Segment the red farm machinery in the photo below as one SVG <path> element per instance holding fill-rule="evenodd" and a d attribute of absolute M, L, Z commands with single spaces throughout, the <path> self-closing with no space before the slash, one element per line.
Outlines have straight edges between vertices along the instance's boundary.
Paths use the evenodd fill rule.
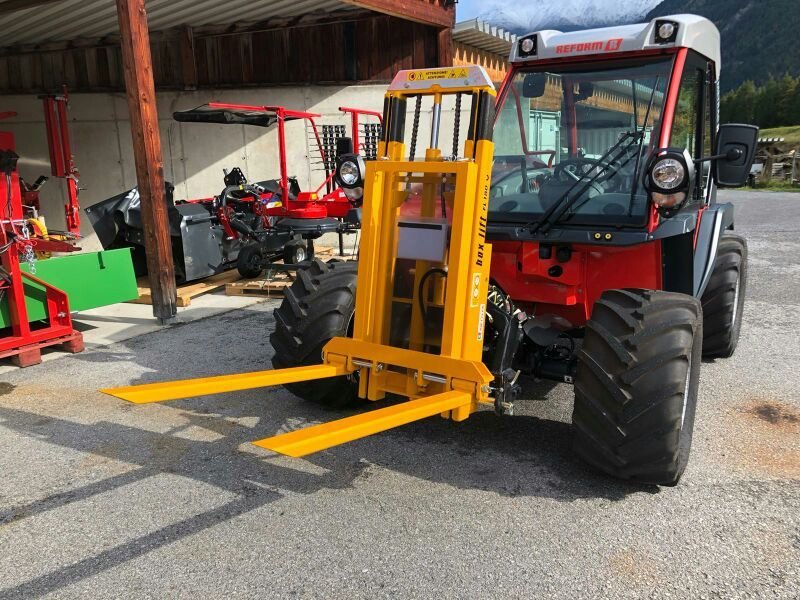
<path fill-rule="evenodd" d="M 359 199 L 349 197 L 334 181 L 335 157 L 339 152 L 353 152 L 353 139 L 361 151 L 374 156 L 380 134 L 380 113 L 344 107 L 340 111 L 350 120 L 351 136 L 346 136 L 346 125 L 318 125 L 319 114 L 290 109 L 282 106 L 259 106 L 213 102 L 190 110 L 174 112 L 174 119 L 180 123 L 198 123 L 247 126 L 277 129 L 278 178 L 251 183 L 239 167 L 223 170 L 223 190 L 217 195 L 197 199 L 175 200 L 173 186 L 167 185 L 167 199 L 177 278 L 179 282 L 192 281 L 236 267 L 244 278 L 257 277 L 265 267 L 278 267 L 274 261 L 282 260 L 281 269 L 290 268 L 312 258 L 314 254 L 314 240 L 328 233 L 339 234 L 340 252 L 343 246 L 342 235 L 356 233 L 360 226 Z M 91 207 L 87 211 L 104 248 L 132 247 L 138 276 L 147 272 L 137 190 L 133 189 Z M 297 178 L 291 174 L 287 156 L 287 126 L 293 122 L 304 123 L 305 131 L 295 128 L 292 133 L 297 140 L 309 135 L 309 148 L 315 148 L 317 157 L 312 164 L 325 174 L 321 183 L 311 190 L 302 190 Z"/>

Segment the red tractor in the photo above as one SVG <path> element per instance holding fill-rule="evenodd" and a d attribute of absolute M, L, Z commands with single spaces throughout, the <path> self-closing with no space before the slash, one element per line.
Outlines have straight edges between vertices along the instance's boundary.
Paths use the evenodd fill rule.
<path fill-rule="evenodd" d="M 734 230 L 734 206 L 717 202 L 717 187 L 744 185 L 753 158 L 758 128 L 718 123 L 719 33 L 710 21 L 693 15 L 675 15 L 642 24 L 567 33 L 545 30 L 520 37 L 510 52 L 511 69 L 497 97 L 493 134 L 495 157 L 485 234 L 493 249 L 482 361 L 495 377 L 490 390 L 497 413 L 511 414 L 525 378 L 574 384 L 574 448 L 585 461 L 614 477 L 673 486 L 683 474 L 689 457 L 703 357 L 729 357 L 735 351 L 741 325 L 747 270 L 747 244 Z M 332 338 L 351 335 L 355 304 L 356 266 L 314 262 L 288 291 L 275 316 L 273 365 L 278 368 L 319 364 L 324 345 Z M 287 384 L 288 389 L 304 398 L 336 407 L 358 397 L 358 371 L 354 375 Z M 447 270 L 431 264 L 415 294 L 426 320 L 434 312 L 428 292 L 447 283 Z M 359 191 L 365 171 L 358 155 L 340 156 L 339 184 Z M 381 149 L 401 138 L 406 102 L 388 105 Z M 416 111 L 410 152 L 412 159 L 420 112 Z M 392 330 L 387 337 L 402 341 L 405 333 Z M 389 327 L 409 328 L 408 320 L 400 320 Z"/>
<path fill-rule="evenodd" d="M 352 137 L 345 137 L 346 126 L 322 125 L 322 135 L 315 120 L 321 115 L 277 106 L 257 106 L 223 103 L 211 103 L 192 109 L 174 113 L 173 118 L 179 122 L 253 126 L 267 128 L 277 125 L 277 143 L 280 178 L 250 183 L 239 167 L 223 171 L 224 188 L 218 195 L 199 199 L 174 200 L 174 187 L 167 185 L 167 197 L 177 277 L 180 282 L 195 280 L 236 266 L 243 277 L 255 277 L 277 260 L 283 260 L 282 268 L 290 268 L 314 257 L 314 240 L 327 233 L 339 233 L 340 250 L 343 246 L 342 235 L 357 232 L 360 225 L 359 201 L 334 184 L 335 157 L 340 152 L 353 152 L 354 146 L 368 155 L 374 155 L 380 133 L 380 113 L 343 107 L 341 111 L 351 117 Z M 104 248 L 133 246 L 137 274 L 143 274 L 146 268 L 143 233 L 141 227 L 138 192 L 133 189 L 88 208 L 87 213 Z M 324 180 L 313 190 L 302 191 L 296 177 L 289 175 L 286 152 L 286 124 L 294 121 L 304 121 L 319 155 L 319 164 L 325 172 Z M 376 123 L 360 123 L 363 117 L 371 117 Z"/>
<path fill-rule="evenodd" d="M 718 125 L 719 32 L 710 21 L 691 15 L 675 15 L 642 24 L 572 33 L 544 31 L 523 36 L 512 49 L 510 73 L 495 101 L 495 88 L 480 66 L 400 71 L 385 94 L 384 129 L 374 162 L 355 154 L 339 153 L 335 177 L 353 199 L 363 195 L 363 242 L 359 264 L 313 261 L 301 270 L 275 314 L 273 369 L 104 390 L 137 404 L 281 384 L 302 398 L 336 407 L 355 400 L 407 399 L 359 414 L 258 440 L 254 444 L 295 458 L 435 415 L 462 422 L 487 402 L 500 414 L 513 414 L 525 378 L 574 384 L 574 448 L 584 460 L 607 474 L 649 484 L 676 485 L 689 461 L 702 357 L 728 357 L 735 351 L 741 326 L 747 271 L 747 245 L 734 231 L 733 206 L 716 202 L 716 187 L 744 185 L 753 159 L 758 129 L 748 125 Z M 432 102 L 430 140 L 421 160 L 415 158 L 422 99 Z M 444 97 L 455 98 L 454 141 L 444 149 L 439 145 Z M 408 101 L 415 102 L 410 142 L 406 147 Z M 468 119 L 460 119 L 463 98 L 471 104 Z"/>

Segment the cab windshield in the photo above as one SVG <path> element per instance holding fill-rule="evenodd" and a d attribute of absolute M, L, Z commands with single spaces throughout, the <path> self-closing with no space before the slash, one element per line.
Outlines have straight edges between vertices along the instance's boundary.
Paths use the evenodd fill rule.
<path fill-rule="evenodd" d="M 535 223 L 546 218 L 562 224 L 607 224 L 641 226 L 647 218 L 647 197 L 642 181 L 649 151 L 658 141 L 662 114 L 672 63 L 671 57 L 659 57 L 651 61 L 622 64 L 616 67 L 590 70 L 585 67 L 568 67 L 516 74 L 511 81 L 498 112 L 494 130 L 495 156 L 489 211 L 491 221 Z"/>

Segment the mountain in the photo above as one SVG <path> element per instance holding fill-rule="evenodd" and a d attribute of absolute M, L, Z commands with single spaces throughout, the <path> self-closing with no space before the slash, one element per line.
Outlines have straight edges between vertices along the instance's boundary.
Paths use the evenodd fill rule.
<path fill-rule="evenodd" d="M 563 0 L 556 2 L 552 0 L 525 0 L 524 2 L 504 0 L 481 0 L 480 18 L 518 34 L 524 34 L 535 30 L 554 29 L 566 31 L 639 22 L 648 11 L 658 4 L 661 0 L 618 0 L 614 2 L 599 2 L 595 0 Z"/>
<path fill-rule="evenodd" d="M 544 29 L 556 29 L 567 31 L 648 21 L 654 17 L 684 13 L 700 14 L 713 21 L 721 31 L 722 71 L 722 90 L 727 91 L 737 87 L 744 81 L 749 80 L 761 85 L 772 77 L 778 78 L 787 73 L 795 77 L 800 75 L 800 44 L 795 38 L 800 32 L 800 0 L 661 0 L 523 0 L 480 0 L 480 18 L 519 34 Z"/>
<path fill-rule="evenodd" d="M 665 0 L 647 14 L 645 20 L 670 14 L 691 13 L 703 16 L 713 21 L 721 31 L 722 75 L 722 90 L 726 91 L 739 86 L 743 81 L 751 80 L 758 84 L 763 83 L 772 77 L 778 78 L 787 73 L 793 76 L 800 76 L 800 46 L 794 38 L 800 31 L 800 3 L 796 0 Z"/>

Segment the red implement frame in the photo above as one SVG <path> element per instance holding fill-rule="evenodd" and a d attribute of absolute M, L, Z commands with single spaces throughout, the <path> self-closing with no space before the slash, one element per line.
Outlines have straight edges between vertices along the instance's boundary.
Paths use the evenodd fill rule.
<path fill-rule="evenodd" d="M 379 122 L 383 125 L 383 116 L 380 112 L 348 107 L 339 107 L 339 110 L 344 113 L 349 114 L 351 118 L 351 133 L 354 151 L 360 154 L 361 152 L 361 147 L 359 133 L 361 116 L 369 116 L 378 118 Z"/>
<path fill-rule="evenodd" d="M 49 95 L 41 97 L 43 105 L 52 175 L 66 180 L 67 188 L 67 197 L 65 207 L 65 214 L 66 228 L 69 233 L 80 236 L 80 207 L 78 197 L 79 190 L 78 185 L 79 173 L 73 161 L 69 136 L 67 112 L 68 96 L 66 87 L 61 95 Z"/>
<path fill-rule="evenodd" d="M 18 366 L 23 367 L 41 363 L 41 349 L 53 345 L 62 345 L 66 351 L 75 353 L 84 350 L 82 335 L 74 330 L 71 319 L 67 294 L 30 274 L 23 272 L 20 267 L 19 254 L 26 251 L 68 251 L 74 249 L 70 244 L 55 241 L 30 239 L 25 236 L 23 207 L 21 202 L 19 176 L 14 167 L 7 173 L 0 173 L 0 275 L 0 290 L 7 301 L 11 325 L 9 334 L 0 330 L 0 358 L 11 357 Z M 35 324 L 29 322 L 26 301 L 26 282 L 29 289 L 37 288 L 43 290 L 47 307 L 47 321 Z M 8 132 L 0 132 L 0 151 L 13 151 L 15 147 L 13 135 Z"/>
<path fill-rule="evenodd" d="M 264 217 L 273 217 L 288 216 L 294 218 L 314 219 L 328 217 L 344 218 L 351 208 L 351 204 L 341 189 L 337 188 L 325 195 L 319 195 L 322 189 L 333 180 L 333 172 L 315 190 L 300 192 L 296 199 L 290 199 L 289 188 L 289 176 L 286 155 L 286 132 L 285 125 L 287 121 L 303 119 L 309 123 L 322 160 L 326 160 L 316 120 L 321 114 L 289 109 L 282 106 L 266 105 L 251 105 L 228 103 L 210 102 L 207 106 L 212 109 L 268 113 L 275 116 L 278 129 L 278 142 L 280 177 L 279 186 L 281 190 L 282 206 L 277 208 L 263 209 Z M 340 107 L 340 111 L 350 116 L 354 148 L 358 148 L 360 144 L 359 135 L 359 121 L 362 116 L 376 117 L 382 124 L 382 114 L 374 111 L 345 107 Z M 236 235 L 231 231 L 228 235 Z"/>

